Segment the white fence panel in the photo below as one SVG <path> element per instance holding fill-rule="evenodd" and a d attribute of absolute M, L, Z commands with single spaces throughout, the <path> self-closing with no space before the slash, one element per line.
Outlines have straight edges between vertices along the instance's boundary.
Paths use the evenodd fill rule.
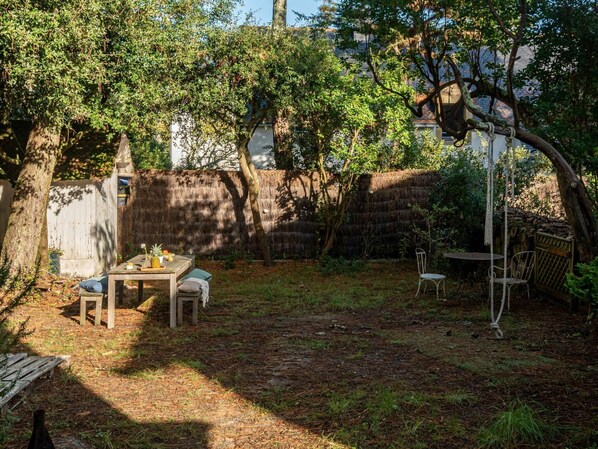
<path fill-rule="evenodd" d="M 117 207 L 116 203 L 117 185 L 117 177 L 115 173 L 111 178 L 100 181 L 63 181 L 54 183 L 50 193 L 48 209 L 48 241 L 49 247 L 60 249 L 63 253 L 60 259 L 61 273 L 74 275 L 89 276 L 102 272 L 114 265 L 116 261 L 117 223 Z"/>
<path fill-rule="evenodd" d="M 117 177 L 114 173 L 111 178 L 98 181 L 83 180 L 79 181 L 62 181 L 53 183 L 50 193 L 47 215 L 48 225 L 48 244 L 50 248 L 60 249 L 63 253 L 60 259 L 61 273 L 78 276 L 92 276 L 108 269 L 116 264 L 117 226 Z M 0 239 L 4 238 L 13 190 L 8 182 L 0 181 Z"/>

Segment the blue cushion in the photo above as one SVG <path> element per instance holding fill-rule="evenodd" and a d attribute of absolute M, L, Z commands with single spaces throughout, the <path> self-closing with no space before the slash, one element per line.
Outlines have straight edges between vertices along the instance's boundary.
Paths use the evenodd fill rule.
<path fill-rule="evenodd" d="M 212 274 L 206 271 L 196 268 L 182 278 L 182 280 L 188 279 L 191 278 L 195 278 L 205 280 L 209 282 L 212 278 Z"/>
<path fill-rule="evenodd" d="M 107 293 L 108 289 L 108 276 L 99 276 L 92 278 L 80 282 L 79 286 L 85 290 L 90 292 L 103 293 Z"/>

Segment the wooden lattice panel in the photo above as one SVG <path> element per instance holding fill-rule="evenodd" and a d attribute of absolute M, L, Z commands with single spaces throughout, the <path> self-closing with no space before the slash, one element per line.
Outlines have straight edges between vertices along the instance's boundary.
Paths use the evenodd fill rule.
<path fill-rule="evenodd" d="M 535 281 L 536 287 L 538 290 L 565 301 L 571 305 L 571 298 L 568 294 L 564 286 L 565 279 L 567 273 L 572 271 L 573 267 L 574 249 L 574 241 L 543 233 L 537 232 L 535 239 L 536 260 Z"/>

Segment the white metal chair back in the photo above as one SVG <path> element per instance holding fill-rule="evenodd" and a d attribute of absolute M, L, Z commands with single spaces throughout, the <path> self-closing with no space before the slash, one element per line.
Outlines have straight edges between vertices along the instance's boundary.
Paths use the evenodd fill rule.
<path fill-rule="evenodd" d="M 491 282 L 502 284 L 507 288 L 507 308 L 510 309 L 510 305 L 511 287 L 518 285 L 526 285 L 528 300 L 530 296 L 529 281 L 534 270 L 535 266 L 535 251 L 522 251 L 514 255 L 511 260 L 511 264 L 507 267 L 507 271 L 503 273 L 504 268 L 497 266 L 491 266 L 489 273 Z"/>
<path fill-rule="evenodd" d="M 510 277 L 521 280 L 529 281 L 534 270 L 535 260 L 535 251 L 524 251 L 518 253 L 513 256 L 511 263 Z"/>
<path fill-rule="evenodd" d="M 423 249 L 419 248 L 416 248 L 415 252 L 416 254 L 416 258 L 418 271 L 420 275 L 424 274 L 426 273 L 427 259 L 426 253 Z"/>

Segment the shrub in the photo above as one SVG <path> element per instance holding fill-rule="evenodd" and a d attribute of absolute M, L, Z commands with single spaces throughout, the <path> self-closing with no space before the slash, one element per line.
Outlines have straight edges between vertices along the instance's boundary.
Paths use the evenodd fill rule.
<path fill-rule="evenodd" d="M 6 257 L 0 265 L 0 354 L 4 354 L 13 349 L 19 338 L 23 337 L 26 333 L 26 322 L 14 327 L 9 324 L 8 320 L 13 311 L 26 300 L 35 283 L 37 275 L 37 270 L 32 279 L 22 280 L 20 273 L 15 274 L 11 274 L 10 263 Z M 5 417 L 0 417 L 0 446 L 3 447 L 10 433 L 10 429 L 12 425 L 12 419 L 9 415 Z M 0 369 L 3 362 L 0 358 Z M 0 399 L 2 396 L 2 392 L 0 392 Z"/>
<path fill-rule="evenodd" d="M 365 261 L 358 259 L 345 259 L 341 257 L 337 258 L 333 258 L 329 256 L 325 256 L 320 259 L 319 264 L 319 270 L 322 275 L 326 276 L 359 272 L 363 271 L 365 268 Z"/>
<path fill-rule="evenodd" d="M 449 155 L 445 159 L 439 171 L 441 178 L 431 191 L 430 196 L 431 209 L 435 208 L 442 208 L 446 211 L 444 219 L 446 228 L 455 230 L 455 244 L 460 247 L 476 249 L 483 243 L 483 230 L 486 205 L 486 169 L 484 168 L 481 155 L 470 148 L 457 148 Z"/>
<path fill-rule="evenodd" d="M 445 260 L 442 253 L 457 249 L 458 230 L 454 228 L 451 218 L 455 211 L 454 209 L 450 207 L 433 204 L 430 209 L 425 209 L 416 204 L 411 208 L 422 218 L 423 222 L 419 225 L 413 225 L 413 238 L 416 247 L 420 247 L 427 251 L 429 267 L 431 269 L 438 269 L 443 267 Z"/>
<path fill-rule="evenodd" d="M 393 168 L 408 169 L 429 169 L 436 170 L 441 167 L 446 157 L 446 149 L 443 141 L 439 139 L 429 130 L 425 130 L 414 137 L 410 145 L 405 145 L 402 149 L 401 156 Z"/>
<path fill-rule="evenodd" d="M 564 285 L 572 296 L 583 303 L 587 303 L 589 308 L 588 315 L 588 323 L 594 321 L 598 313 L 598 257 L 588 264 L 582 263 L 577 264 L 576 267 L 579 277 L 569 272 Z"/>

